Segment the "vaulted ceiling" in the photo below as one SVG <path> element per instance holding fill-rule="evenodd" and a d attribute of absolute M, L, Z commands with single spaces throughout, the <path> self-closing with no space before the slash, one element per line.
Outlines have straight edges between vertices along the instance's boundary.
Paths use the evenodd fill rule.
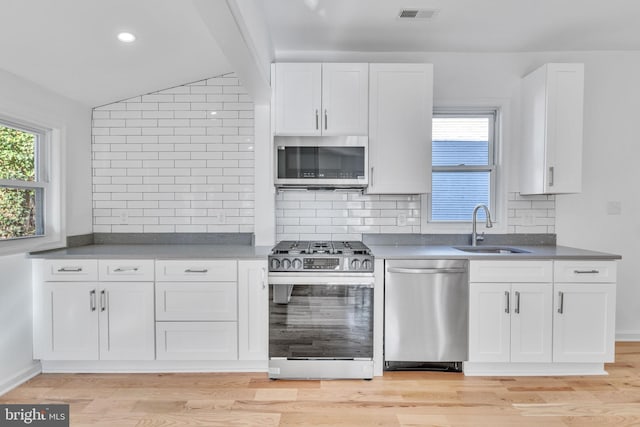
<path fill-rule="evenodd" d="M 2 23 L 0 27 L 0 68 L 89 106 L 95 106 L 248 67 L 247 58 L 253 57 L 256 62 L 295 58 L 298 53 L 314 51 L 369 52 L 503 52 L 589 50 L 640 50 L 640 0 L 282 0 L 0 0 Z M 401 20 L 396 17 L 401 9 L 421 9 L 436 13 L 432 19 Z M 136 34 L 137 42 L 127 45 L 116 40 L 116 33 L 127 30 Z M 216 6 L 227 6 L 234 12 L 232 19 L 216 20 Z M 242 37 L 230 44 L 222 24 L 239 29 Z M 243 56 L 236 55 L 239 47 L 249 52 Z M 259 73 L 264 77 L 266 68 L 258 63 Z"/>

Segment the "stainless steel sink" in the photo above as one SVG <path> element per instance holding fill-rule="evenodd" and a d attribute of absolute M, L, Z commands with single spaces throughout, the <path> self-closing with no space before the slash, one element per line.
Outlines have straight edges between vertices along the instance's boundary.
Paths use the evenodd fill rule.
<path fill-rule="evenodd" d="M 472 253 L 477 253 L 500 254 L 509 254 L 530 253 L 530 251 L 518 248 L 506 246 L 456 246 L 452 248 L 462 251 Z"/>

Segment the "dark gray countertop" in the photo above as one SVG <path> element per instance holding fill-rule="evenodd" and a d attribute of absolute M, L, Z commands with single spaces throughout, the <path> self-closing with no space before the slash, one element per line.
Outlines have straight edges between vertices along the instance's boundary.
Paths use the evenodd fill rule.
<path fill-rule="evenodd" d="M 66 258 L 103 259 L 223 259 L 227 258 L 240 259 L 265 259 L 270 251 L 272 246 L 230 245 L 198 244 L 146 244 L 142 245 L 128 244 L 106 244 L 102 245 L 89 245 L 29 254 L 31 258 L 60 259 Z"/>
<path fill-rule="evenodd" d="M 197 244 L 193 245 L 173 244 L 150 244 L 140 245 L 118 244 L 90 245 L 29 254 L 31 258 L 61 259 L 66 258 L 105 259 L 223 259 L 227 258 L 242 259 L 265 259 L 271 250 L 271 246 L 229 245 Z M 439 245 L 369 245 L 375 257 L 387 259 L 443 259 L 506 260 L 516 259 L 521 260 L 550 259 L 578 259 L 609 260 L 622 259 L 619 255 L 560 246 L 535 246 L 513 245 L 509 246 L 525 250 L 530 253 L 506 254 L 484 253 L 469 253 L 458 250 L 451 246 Z"/>
<path fill-rule="evenodd" d="M 608 260 L 622 259 L 620 255 L 606 253 L 561 246 L 536 246 L 514 245 L 509 246 L 528 251 L 528 253 L 505 254 L 487 253 L 470 253 L 458 250 L 451 246 L 400 245 L 369 245 L 375 257 L 387 259 L 462 259 L 485 260 L 510 260 L 514 259 L 521 260 L 550 259 L 575 259 Z"/>

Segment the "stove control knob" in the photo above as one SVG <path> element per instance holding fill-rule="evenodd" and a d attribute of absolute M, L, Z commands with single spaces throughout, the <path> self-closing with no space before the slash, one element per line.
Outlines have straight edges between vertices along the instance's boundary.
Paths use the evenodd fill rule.
<path fill-rule="evenodd" d="M 353 259 L 350 264 L 350 269 L 352 270 L 356 270 L 360 269 L 361 261 L 357 259 Z"/>
<path fill-rule="evenodd" d="M 292 266 L 294 270 L 300 270 L 302 267 L 302 262 L 299 258 L 295 258 L 292 262 Z"/>
<path fill-rule="evenodd" d="M 372 261 L 368 259 L 364 259 L 362 263 L 362 269 L 365 270 L 371 270 L 372 268 Z"/>
<path fill-rule="evenodd" d="M 282 268 L 286 270 L 288 270 L 291 266 L 291 262 L 290 260 L 285 258 L 285 259 L 282 260 Z"/>
<path fill-rule="evenodd" d="M 273 270 L 277 270 L 280 266 L 280 260 L 276 258 L 273 258 L 271 261 L 271 269 Z"/>

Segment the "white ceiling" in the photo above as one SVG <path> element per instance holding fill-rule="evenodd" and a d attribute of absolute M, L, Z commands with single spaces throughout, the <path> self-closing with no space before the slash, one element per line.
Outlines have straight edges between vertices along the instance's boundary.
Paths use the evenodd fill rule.
<path fill-rule="evenodd" d="M 271 38 L 272 43 L 252 43 L 265 49 L 275 49 L 275 58 L 295 58 L 300 51 L 361 52 L 502 52 L 588 50 L 640 50 L 640 0 L 238 0 L 207 0 L 215 3 L 239 6 L 253 19 L 239 23 L 239 27 L 261 27 L 254 19 L 264 19 L 266 30 L 260 39 Z M 224 39 L 220 45 L 212 37 L 211 26 L 219 24 L 210 15 L 206 26 L 194 0 L 0 0 L 1 23 L 0 28 L 0 68 L 90 106 L 96 106 L 237 70 L 223 54 L 220 46 L 230 49 Z M 395 18 L 402 8 L 436 9 L 440 12 L 433 20 L 406 22 Z M 116 34 L 124 30 L 134 32 L 139 38 L 134 44 L 126 45 L 116 41 Z M 273 57 L 273 52 L 268 52 L 264 57 Z"/>
<path fill-rule="evenodd" d="M 264 13 L 269 26 L 277 57 L 291 51 L 328 51 L 387 52 L 391 51 L 410 52 L 417 51 L 502 52 L 584 50 L 640 50 L 640 1 L 636 0 L 327 0 L 264 0 Z M 402 8 L 434 9 L 440 11 L 433 20 L 411 21 L 395 19 Z"/>
<path fill-rule="evenodd" d="M 191 1 L 183 0 L 0 0 L 1 23 L 0 28 L 0 68 L 89 106 L 95 106 L 233 71 L 201 19 Z M 128 45 L 117 41 L 116 34 L 123 30 L 135 33 L 138 41 Z"/>

